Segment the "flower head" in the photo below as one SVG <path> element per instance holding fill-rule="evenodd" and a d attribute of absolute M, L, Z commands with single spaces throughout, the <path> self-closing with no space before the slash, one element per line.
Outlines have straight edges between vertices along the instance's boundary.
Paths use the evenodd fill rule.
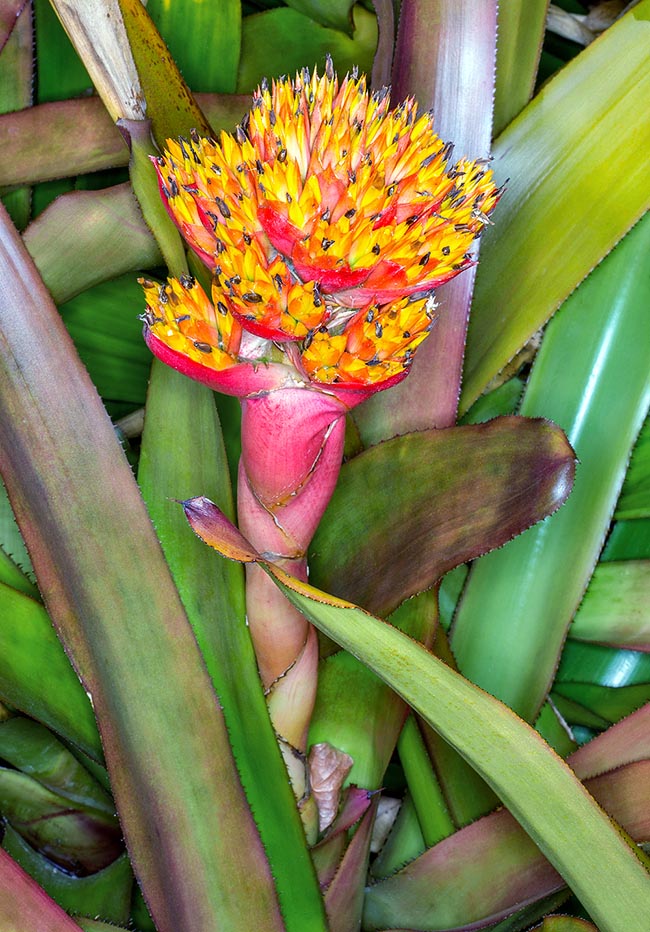
<path fill-rule="evenodd" d="M 430 114 L 419 115 L 412 99 L 391 111 L 388 90 L 367 92 L 364 77 L 348 76 L 339 84 L 329 65 L 324 76 L 308 72 L 261 87 L 253 97 L 253 107 L 233 135 L 222 134 L 219 141 L 192 136 L 190 140 L 168 141 L 168 150 L 155 161 L 162 199 L 185 239 L 213 274 L 212 301 L 193 280 L 144 285 L 147 299 L 146 336 L 153 351 L 193 377 L 234 394 L 259 391 L 260 362 L 268 364 L 264 382 L 315 385 L 343 397 L 352 388 L 357 399 L 402 379 L 435 320 L 433 290 L 473 263 L 471 248 L 500 195 L 483 161 L 450 163 L 451 148 L 434 134 Z M 246 380 L 225 373 L 239 365 L 255 376 L 245 392 Z"/>

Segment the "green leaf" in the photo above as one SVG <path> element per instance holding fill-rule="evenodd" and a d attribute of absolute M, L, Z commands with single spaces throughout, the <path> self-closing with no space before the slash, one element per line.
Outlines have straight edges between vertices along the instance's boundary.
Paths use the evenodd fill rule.
<path fill-rule="evenodd" d="M 74 918 L 84 932 L 137 932 L 137 930 L 127 930 L 122 926 L 116 926 L 113 924 L 105 923 L 100 921 L 88 919 L 80 916 Z"/>
<path fill-rule="evenodd" d="M 422 830 L 424 841 L 428 848 L 454 832 L 455 826 L 451 817 L 416 720 L 413 716 L 409 716 L 403 727 L 398 740 L 398 749 L 409 791 L 415 807 Z"/>
<path fill-rule="evenodd" d="M 109 866 L 124 850 L 117 818 L 113 815 L 68 800 L 60 794 L 51 791 L 27 774 L 0 767 L 0 810 L 7 821 L 32 847 L 66 871 L 83 875 L 93 874 Z"/>
<path fill-rule="evenodd" d="M 0 243 L 0 332 L 4 347 L 0 385 L 0 466 L 49 610 L 95 707 L 117 807 L 127 835 L 133 862 L 159 927 L 205 932 L 227 923 L 234 929 L 242 925 L 241 896 L 246 902 L 246 925 L 279 930 L 281 923 L 270 872 L 232 760 L 224 720 L 191 630 L 136 485 L 101 403 L 74 351 L 57 311 L 4 215 Z M 173 868 L 179 859 L 185 865 L 182 875 Z M 169 723 L 176 725 L 170 741 Z"/>
<path fill-rule="evenodd" d="M 37 588 L 13 559 L 0 546 L 0 582 L 36 600 L 40 600 L 40 596 Z M 4 497 L 4 487 L 0 485 L 0 498 Z"/>
<path fill-rule="evenodd" d="M 326 55 L 331 54 L 336 69 L 341 76 L 356 66 L 363 72 L 370 73 L 377 40 L 377 19 L 358 3 L 354 8 L 354 32 L 352 38 L 339 31 L 316 24 L 313 20 L 294 9 L 280 8 L 253 14 L 244 18 L 242 25 L 242 49 L 236 90 L 240 93 L 252 92 L 264 77 L 270 78 L 295 72 L 306 66 L 312 68 L 316 65 L 323 74 Z"/>
<path fill-rule="evenodd" d="M 68 912 L 100 916 L 112 922 L 126 922 L 128 918 L 134 880 L 128 857 L 125 852 L 106 868 L 88 876 L 76 876 L 65 870 L 59 868 L 51 861 L 33 849 L 11 826 L 7 824 L 2 847 L 43 889 L 56 903 Z"/>
<path fill-rule="evenodd" d="M 214 509 L 193 511 L 192 503 L 185 503 L 193 528 L 211 545 L 232 558 L 258 562 L 289 600 L 321 631 L 352 653 L 391 686 L 406 702 L 460 752 L 492 787 L 538 847 L 578 895 L 595 920 L 614 932 L 643 932 L 644 915 L 650 910 L 650 886 L 648 873 L 638 855 L 585 790 L 572 771 L 554 753 L 540 736 L 497 700 L 473 686 L 405 634 L 354 605 L 324 593 L 300 581 L 255 554 L 248 542 Z"/>
<path fill-rule="evenodd" d="M 372 880 L 378 880 L 390 875 L 401 868 L 424 852 L 426 848 L 416 811 L 411 796 L 407 792 L 402 800 L 397 816 L 386 841 L 370 867 L 370 876 Z"/>
<path fill-rule="evenodd" d="M 602 686 L 588 683 L 559 683 L 554 688 L 553 696 L 560 696 L 580 704 L 591 712 L 600 717 L 606 723 L 614 723 L 638 709 L 650 700 L 650 683 L 629 686 L 613 687 Z"/>
<path fill-rule="evenodd" d="M 598 932 L 597 928 L 591 923 L 585 920 L 579 918 L 568 916 L 556 915 L 556 916 L 547 916 L 539 927 L 539 932 Z"/>
<path fill-rule="evenodd" d="M 191 128 L 195 128 L 201 135 L 210 135 L 210 126 L 192 95 L 167 47 L 144 6 L 137 0 L 118 0 L 128 40 L 146 101 L 146 117 L 152 121 L 152 135 L 160 147 L 166 137 L 188 134 Z M 236 47 L 225 52 L 226 61 L 237 52 Z M 228 12 L 232 15 L 232 0 L 227 0 L 221 7 L 231 8 Z M 208 9 L 202 15 L 210 15 Z"/>
<path fill-rule="evenodd" d="M 124 927 L 98 921 L 78 916 L 74 918 L 84 932 L 137 932 L 137 930 L 126 930 Z"/>
<path fill-rule="evenodd" d="M 394 750 L 406 713 L 404 703 L 377 677 L 345 651 L 338 651 L 320 664 L 317 697 L 309 732 L 309 743 L 329 742 L 350 755 L 354 763 L 347 782 L 371 789 L 378 789 L 383 785 L 385 772 Z M 430 640 L 436 617 L 436 592 L 429 591 L 407 601 L 391 617 L 391 622 L 418 640 Z M 355 696 L 353 713 L 350 706 L 349 696 Z"/>
<path fill-rule="evenodd" d="M 54 301 L 62 304 L 95 285 L 123 274 L 160 265 L 162 260 L 159 248 L 147 227 L 129 185 L 123 184 L 100 191 L 75 192 L 62 196 L 36 219 L 25 231 L 24 241 Z M 124 247 L 128 236 L 128 248 Z"/>
<path fill-rule="evenodd" d="M 558 505 L 569 489 L 574 456 L 561 434 L 547 424 L 508 418 L 482 426 L 423 432 L 390 440 L 364 453 L 343 466 L 338 485 L 312 545 L 310 560 L 311 579 L 317 584 L 384 614 L 405 598 L 432 585 L 448 568 L 500 543 Z M 318 696 L 310 734 L 311 741 L 329 741 L 346 750 L 356 761 L 350 778 L 363 786 L 379 786 L 404 717 L 402 705 L 391 692 L 351 657 L 342 654 L 328 659 L 320 671 Z M 446 792 L 461 823 L 489 810 L 494 801 L 445 747 L 437 746 L 435 755 Z M 408 601 L 391 621 L 419 640 L 429 641 L 436 622 L 435 596 Z M 351 716 L 345 696 L 356 695 L 355 716 Z M 451 768 L 459 781 L 445 779 L 445 770 Z"/>
<path fill-rule="evenodd" d="M 36 33 L 39 40 L 38 44 L 36 85 L 38 92 L 38 102 L 42 103 L 59 100 L 88 93 L 92 88 L 92 83 L 84 64 L 76 53 L 58 19 L 49 0 L 35 0 Z"/>
<path fill-rule="evenodd" d="M 565 758 L 577 748 L 577 744 L 570 733 L 566 722 L 560 716 L 558 710 L 548 700 L 544 705 L 535 723 L 535 728 L 549 745 L 558 753 L 560 757 Z"/>
<path fill-rule="evenodd" d="M 601 810 L 592 801 L 569 769 L 560 763 L 545 743 L 501 704 L 490 705 L 492 701 L 403 634 L 358 609 L 334 600 L 268 566 L 268 570 L 288 597 L 321 630 L 362 659 L 465 756 L 493 788 L 527 832 L 584 903 L 597 922 L 616 932 L 642 932 L 644 908 L 639 903 L 650 902 L 650 885 L 647 872 Z"/>
<path fill-rule="evenodd" d="M 533 92 L 541 48 L 544 36 L 548 0 L 510 0 L 499 5 L 498 18 L 497 68 L 494 108 L 494 135 L 498 135 L 528 102 Z"/>
<path fill-rule="evenodd" d="M 494 144 L 494 169 L 500 180 L 510 179 L 493 219 L 494 223 L 482 239 L 481 255 L 469 331 L 461 409 L 466 410 L 493 377 L 543 324 L 582 280 L 650 206 L 644 154 L 650 149 L 650 124 L 637 122 L 650 92 L 650 0 L 643 0 L 554 77 Z"/>
<path fill-rule="evenodd" d="M 186 82 L 195 91 L 215 91 L 225 93 L 234 92 L 236 83 L 241 41 L 241 0 L 221 0 L 217 6 L 198 0 L 176 0 L 172 3 L 162 0 L 149 0 L 147 11 L 166 43 Z"/>
<path fill-rule="evenodd" d="M 90 809 L 94 809 L 110 816 L 114 815 L 114 803 L 110 796 L 81 765 L 69 750 L 42 725 L 21 716 L 15 716 L 0 724 L 0 757 L 7 763 L 36 780 L 46 788 L 73 803 Z"/>
<path fill-rule="evenodd" d="M 484 424 L 409 434 L 377 445 L 344 465 L 336 489 L 310 549 L 311 578 L 327 590 L 350 598 L 385 615 L 409 596 L 434 584 L 447 570 L 505 542 L 560 506 L 570 491 L 575 458 L 562 433 L 547 422 L 508 417 Z"/>
<path fill-rule="evenodd" d="M 91 704 L 58 639 L 49 616 L 41 603 L 5 585 L 0 585 L 0 697 L 12 706 L 32 716 L 75 744 L 98 762 L 104 758 Z"/>
<path fill-rule="evenodd" d="M 121 402 L 140 406 L 144 404 L 151 365 L 151 356 L 142 339 L 142 325 L 139 319 L 143 306 L 142 291 L 132 274 L 93 287 L 62 305 L 60 311 L 82 361 L 105 402 Z"/>
<path fill-rule="evenodd" d="M 303 14 L 316 22 L 351 35 L 353 30 L 353 24 L 351 12 L 355 0 L 287 0 L 287 5 Z"/>
<path fill-rule="evenodd" d="M 650 650 L 650 614 L 647 609 L 650 602 L 650 560 L 600 563 L 596 568 L 584 598 L 573 621 L 570 631 L 571 637 L 580 640 L 613 645 L 631 649 Z"/>
<path fill-rule="evenodd" d="M 522 414 L 548 417 L 564 428 L 580 459 L 574 490 L 564 509 L 501 550 L 475 562 L 452 627 L 452 647 L 463 674 L 504 701 L 530 722 L 535 719 L 550 687 L 567 630 L 586 587 L 608 529 L 632 447 L 650 404 L 650 342 L 639 337 L 647 330 L 650 281 L 643 266 L 650 244 L 650 215 L 639 224 L 569 300 L 548 327 L 520 409 Z"/>
<path fill-rule="evenodd" d="M 631 521 L 618 521 L 613 524 L 603 552 L 603 560 L 608 561 L 638 559 L 650 559 L 650 519 L 638 519 Z"/>
<path fill-rule="evenodd" d="M 517 377 L 513 377 L 498 387 L 479 398 L 466 413 L 459 423 L 481 423 L 498 416 L 516 413 L 524 388 L 524 381 Z"/>
<path fill-rule="evenodd" d="M 562 658 L 556 677 L 556 683 L 578 682 L 598 684 L 602 686 L 617 687 L 650 682 L 650 653 L 628 650 L 618 650 L 598 645 L 581 643 L 569 638 L 563 651 Z"/>
<path fill-rule="evenodd" d="M 650 420 L 646 420 L 640 434 L 633 452 L 630 464 L 616 509 L 615 515 L 617 519 L 634 519 L 650 517 Z"/>
<path fill-rule="evenodd" d="M 148 120 L 133 120 L 121 119 L 117 123 L 129 144 L 130 152 L 129 170 L 132 187 L 145 222 L 154 236 L 170 274 L 179 277 L 188 272 L 184 241 L 168 213 L 161 198 L 157 179 L 150 159 L 158 154 L 151 133 L 153 124 Z M 158 134 L 166 137 L 166 120 L 159 121 Z"/>
<path fill-rule="evenodd" d="M 3 566 L 3 581 L 22 590 L 22 586 L 16 586 L 15 573 L 7 563 L 7 556 L 24 576 L 33 579 L 33 575 L 30 559 L 23 540 L 15 521 L 14 514 L 9 501 L 4 484 L 0 480 L 0 545 L 4 554 L 2 560 Z M 9 575 L 8 579 L 4 578 L 5 573 Z"/>

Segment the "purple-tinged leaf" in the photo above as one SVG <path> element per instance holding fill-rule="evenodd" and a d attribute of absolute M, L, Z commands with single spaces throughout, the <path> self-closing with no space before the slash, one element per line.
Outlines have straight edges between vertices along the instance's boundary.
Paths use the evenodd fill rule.
<path fill-rule="evenodd" d="M 128 154 L 124 143 L 100 100 L 96 97 L 52 102 L 20 110 L 0 116 L 0 129 L 4 142 L 4 152 L 0 175 L 0 185 L 4 187 L 28 182 L 33 183 L 127 165 Z"/>
<path fill-rule="evenodd" d="M 123 851 L 123 842 L 112 799 L 65 746 L 40 724 L 20 716 L 15 716 L 0 724 L 0 758 L 4 764 L 0 771 L 0 808 L 6 820 L 36 849 L 61 866 L 78 874 L 92 874 L 112 863 Z"/>
<path fill-rule="evenodd" d="M 315 868 L 321 892 L 325 893 L 335 876 L 345 851 L 346 845 L 346 838 L 344 834 L 339 833 L 325 840 L 311 849 L 312 860 Z"/>
<path fill-rule="evenodd" d="M 0 927 L 7 930 L 36 930 L 44 932 L 79 932 L 80 928 L 65 911 L 54 902 L 16 863 L 6 852 L 0 849 L 0 886 L 2 893 L 0 900 Z"/>
<path fill-rule="evenodd" d="M 477 928 L 503 919 L 525 905 L 547 896 L 563 887 L 565 883 L 506 810 L 501 809 L 462 829 L 429 850 L 399 872 L 371 887 L 367 892 L 363 929 L 374 930 L 395 926 L 398 922 L 421 931 L 462 927 L 475 923 Z M 589 781 L 587 786 L 594 795 L 637 841 L 644 841 L 650 834 L 650 761 L 645 760 Z"/>
<path fill-rule="evenodd" d="M 24 7 L 28 6 L 28 0 L 5 0 L 0 8 L 0 53 L 3 49 L 13 31 L 17 20 Z"/>
<path fill-rule="evenodd" d="M 270 872 L 232 760 L 223 716 L 131 472 L 100 401 L 75 352 L 59 316 L 7 216 L 3 213 L 0 241 L 0 333 L 2 341 L 0 392 L 0 468 L 51 616 L 94 704 L 117 806 L 129 850 L 159 931 L 210 932 L 231 916 L 233 929 L 241 918 L 240 900 L 245 901 L 247 926 L 273 930 L 282 928 Z M 175 725 L 170 741 L 169 722 Z"/>
<path fill-rule="evenodd" d="M 444 139 L 453 141 L 457 154 L 486 158 L 490 152 L 496 47 L 497 0 L 411 0 L 402 4 L 393 71 L 393 101 L 398 102 L 410 95 L 415 96 L 423 110 L 432 108 L 436 132 Z M 388 392 L 377 395 L 355 413 L 365 444 L 374 443 L 398 433 L 432 427 L 449 427 L 455 422 L 458 400 L 468 316 L 475 271 L 470 269 L 439 291 L 439 319 L 430 337 L 419 350 L 408 379 Z"/>
<path fill-rule="evenodd" d="M 194 531 L 204 542 L 218 550 L 221 554 L 229 559 L 244 563 L 256 562 L 261 556 L 250 544 L 238 530 L 225 516 L 217 506 L 205 497 L 198 497 L 182 503 L 188 522 Z"/>
<path fill-rule="evenodd" d="M 31 105 L 33 92 L 34 49 L 34 26 L 32 4 L 24 2 L 18 6 L 12 1 L 3 5 L 3 9 L 0 13 L 0 113 L 12 112 Z M 31 205 L 31 192 L 28 187 L 11 191 L 3 196 L 3 202 L 19 229 L 23 229 L 29 221 Z"/>
<path fill-rule="evenodd" d="M 434 584 L 449 569 L 499 546 L 560 507 L 572 487 L 575 457 L 563 433 L 548 421 L 506 417 L 483 424 L 410 434 L 387 441 L 365 452 L 343 466 L 339 482 L 310 549 L 311 578 L 320 588 L 349 598 L 385 616 L 406 598 Z"/>
<path fill-rule="evenodd" d="M 359 928 L 364 902 L 364 883 L 367 873 L 370 839 L 379 797 L 375 795 L 372 800 L 349 844 L 336 873 L 325 894 L 325 905 L 329 923 L 330 932 L 353 932 Z"/>
<path fill-rule="evenodd" d="M 345 852 L 348 841 L 347 833 L 364 815 L 370 806 L 373 794 L 366 790 L 353 786 L 347 789 L 340 812 L 322 840 L 310 850 L 316 868 L 321 889 L 325 891 L 333 881 Z"/>
<path fill-rule="evenodd" d="M 487 155 L 491 136 L 496 40 L 496 2 L 489 0 L 410 0 L 402 5 L 393 73 L 393 99 L 398 102 L 410 95 L 415 96 L 423 109 L 433 109 L 438 133 L 455 144 L 457 151 L 474 158 Z"/>
<path fill-rule="evenodd" d="M 617 723 L 583 746 L 567 760 L 580 778 L 587 778 L 630 763 L 650 758 L 650 704 L 646 704 L 626 718 Z"/>
<path fill-rule="evenodd" d="M 348 831 L 358 822 L 368 809 L 374 794 L 373 792 L 355 786 L 351 786 L 346 789 L 340 811 L 327 833 L 325 841 L 334 836 Z"/>
<path fill-rule="evenodd" d="M 371 80 L 372 87 L 376 89 L 390 85 L 391 81 L 395 36 L 395 12 L 392 0 L 373 0 L 378 26 L 379 35 L 377 48 L 374 59 Z"/>
<path fill-rule="evenodd" d="M 71 192 L 59 198 L 44 211 L 25 231 L 24 241 L 49 291 L 56 303 L 61 304 L 92 286 L 124 273 L 159 265 L 162 259 L 158 246 L 148 229 L 133 195 L 130 185 L 123 184 L 102 190 Z"/>
<path fill-rule="evenodd" d="M 0 165 L 0 187 L 67 177 L 128 165 L 129 154 L 123 139 L 100 100 L 95 97 L 46 103 L 0 116 L 0 136 L 3 140 L 3 159 Z M 196 98 L 215 133 L 225 130 L 232 131 L 250 105 L 250 95 L 197 94 Z"/>

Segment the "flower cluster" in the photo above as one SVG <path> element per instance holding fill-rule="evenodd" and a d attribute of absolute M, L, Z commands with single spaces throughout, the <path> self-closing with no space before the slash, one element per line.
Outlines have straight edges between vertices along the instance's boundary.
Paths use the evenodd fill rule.
<path fill-rule="evenodd" d="M 500 194 L 482 160 L 450 162 L 451 148 L 433 133 L 431 114 L 419 115 L 412 99 L 390 110 L 388 89 L 368 93 L 364 78 L 348 75 L 340 84 L 328 65 L 324 76 L 306 71 L 257 90 L 251 110 L 233 135 L 222 134 L 219 141 L 197 137 L 168 142 L 167 151 L 155 161 L 162 199 L 181 233 L 212 274 L 211 296 L 190 276 L 161 285 L 144 282 L 147 305 L 145 333 L 150 349 L 174 367 L 217 389 L 239 395 L 286 385 L 316 386 L 343 397 L 349 388 L 366 395 L 402 380 L 435 319 L 434 289 L 472 264 L 471 243 L 480 234 Z"/>

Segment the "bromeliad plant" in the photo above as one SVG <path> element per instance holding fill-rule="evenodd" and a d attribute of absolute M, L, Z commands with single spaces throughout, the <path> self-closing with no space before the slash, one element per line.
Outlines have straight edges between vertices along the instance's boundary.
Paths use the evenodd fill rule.
<path fill-rule="evenodd" d="M 162 33 L 178 43 L 184 74 L 195 89 L 223 92 L 195 102 L 140 2 L 67 4 L 53 4 L 130 151 L 130 184 L 60 197 L 19 236 L 3 213 L 0 414 L 0 467 L 37 583 L 9 525 L 0 552 L 0 811 L 4 817 L 0 909 L 2 929 L 103 930 L 119 925 L 159 931 L 529 929 L 575 893 L 569 916 L 546 916 L 542 930 L 643 932 L 650 909 L 650 882 L 639 842 L 648 841 L 647 540 L 647 459 L 642 437 L 617 511 L 634 526 L 618 521 L 604 556 L 627 562 L 599 564 L 564 648 L 566 633 L 594 567 L 648 403 L 647 284 L 641 265 L 649 229 L 644 219 L 574 294 L 550 324 L 530 375 L 528 354 L 455 426 L 478 233 L 484 231 L 461 401 L 464 411 L 649 205 L 643 130 L 633 124 L 650 80 L 646 37 L 650 4 L 641 2 L 526 104 L 534 78 L 546 4 L 506 4 L 500 13 L 494 126 L 507 129 L 493 142 L 496 183 L 488 169 L 497 17 L 495 4 L 403 1 L 398 42 L 393 43 L 392 4 L 294 3 L 244 15 L 234 1 L 221 4 L 217 32 L 203 3 L 148 3 Z M 125 162 L 95 99 L 26 106 L 3 119 L 15 140 L 42 117 L 48 152 L 19 143 L 5 176 L 13 186 Z M 118 319 L 133 327 L 142 303 L 135 272 L 144 271 L 146 349 L 134 328 L 122 346 L 143 364 L 154 353 L 141 443 L 130 450 L 138 485 L 55 305 L 86 291 L 89 318 L 68 325 L 111 410 L 128 397 L 129 369 L 114 351 Z M 25 7 L 0 58 L 18 89 L 32 25 Z M 54 24 L 36 4 L 38 52 L 45 59 Z M 93 145 L 70 144 L 67 119 L 80 128 L 83 113 Z M 295 78 L 261 79 L 287 67 L 287 49 L 296 48 Z M 19 224 L 28 202 L 19 188 L 7 202 Z M 434 129 L 477 157 L 456 160 Z M 605 163 L 600 156 L 614 129 L 624 138 Z M 350 67 L 372 68 L 372 91 Z M 472 61 L 461 82 L 448 61 Z M 237 520 L 229 478 L 237 469 Z M 147 904 L 132 895 L 134 872 Z M 325 71 L 301 66 L 323 56 Z M 616 612 L 623 591 L 630 612 Z"/>

